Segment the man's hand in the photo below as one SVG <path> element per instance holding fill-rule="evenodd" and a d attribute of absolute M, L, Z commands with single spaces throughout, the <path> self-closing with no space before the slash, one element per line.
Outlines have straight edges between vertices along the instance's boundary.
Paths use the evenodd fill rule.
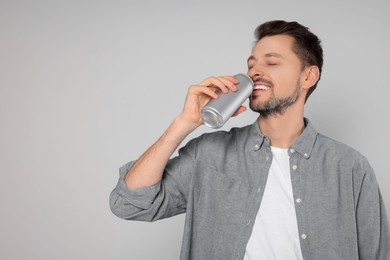
<path fill-rule="evenodd" d="M 212 99 L 218 98 L 218 95 L 215 93 L 219 90 L 223 93 L 227 93 L 230 91 L 237 91 L 236 85 L 240 82 L 232 76 L 223 76 L 219 77 L 210 77 L 199 83 L 200 84 L 193 85 L 189 87 L 184 107 L 182 112 L 179 117 L 190 124 L 194 125 L 194 127 L 200 126 L 203 122 L 201 116 L 201 109 Z M 236 116 L 246 110 L 242 105 L 234 114 L 233 116 Z"/>

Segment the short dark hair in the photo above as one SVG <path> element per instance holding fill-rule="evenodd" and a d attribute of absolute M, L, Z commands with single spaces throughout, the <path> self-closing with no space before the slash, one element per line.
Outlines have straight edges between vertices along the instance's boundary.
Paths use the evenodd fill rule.
<path fill-rule="evenodd" d="M 288 22 L 280 20 L 274 20 L 262 24 L 256 28 L 255 32 L 255 36 L 258 42 L 263 38 L 268 36 L 281 35 L 288 35 L 294 38 L 295 41 L 293 47 L 293 51 L 296 53 L 302 64 L 302 68 L 314 65 L 318 67 L 321 75 L 323 63 L 323 51 L 321 46 L 321 42 L 319 38 L 309 30 L 309 28 L 302 25 L 297 22 Z M 309 89 L 306 98 L 306 101 L 317 86 L 318 80 L 315 85 Z"/>

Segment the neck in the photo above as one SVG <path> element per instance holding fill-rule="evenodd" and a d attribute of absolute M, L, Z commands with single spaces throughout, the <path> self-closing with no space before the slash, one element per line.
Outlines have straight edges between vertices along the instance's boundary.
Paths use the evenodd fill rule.
<path fill-rule="evenodd" d="M 295 106 L 293 105 L 287 109 L 283 115 L 279 115 L 267 118 L 261 118 L 259 121 L 259 126 L 263 134 L 269 137 L 272 146 L 280 148 L 289 148 L 295 141 L 303 131 L 304 129 L 303 110 L 303 106 Z"/>

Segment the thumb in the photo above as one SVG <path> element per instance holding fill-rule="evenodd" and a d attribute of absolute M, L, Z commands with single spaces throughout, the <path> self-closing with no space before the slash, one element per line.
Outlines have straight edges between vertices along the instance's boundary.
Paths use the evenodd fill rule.
<path fill-rule="evenodd" d="M 247 110 L 248 109 L 244 106 L 240 106 L 235 112 L 232 116 L 233 117 L 237 116 L 243 112 Z"/>

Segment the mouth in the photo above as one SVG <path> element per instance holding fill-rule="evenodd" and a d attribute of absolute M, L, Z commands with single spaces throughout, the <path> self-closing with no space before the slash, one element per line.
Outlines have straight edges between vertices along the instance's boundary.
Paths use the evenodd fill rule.
<path fill-rule="evenodd" d="M 271 84 L 267 82 L 267 83 L 263 81 L 259 81 L 255 82 L 253 90 L 252 95 L 260 95 L 264 93 L 272 88 L 272 84 Z"/>

